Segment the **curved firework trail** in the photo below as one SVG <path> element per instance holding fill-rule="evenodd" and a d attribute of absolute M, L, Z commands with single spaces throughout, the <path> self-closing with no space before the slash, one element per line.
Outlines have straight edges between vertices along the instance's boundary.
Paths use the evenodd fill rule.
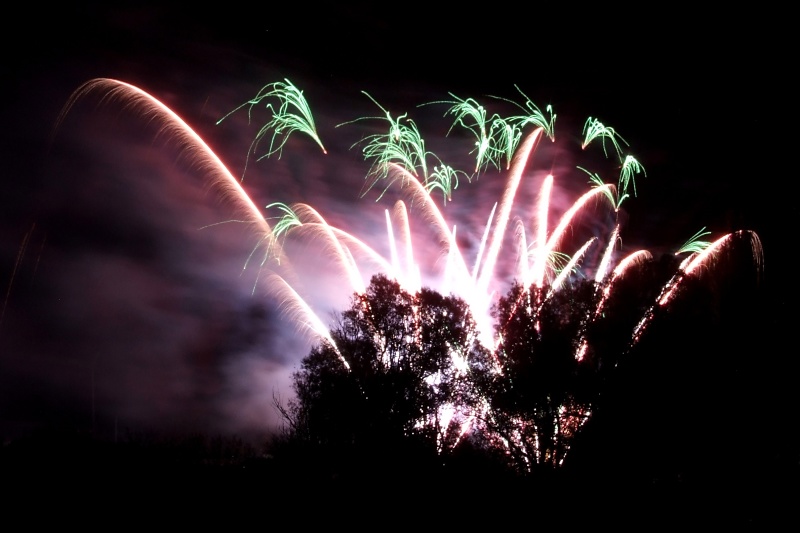
<path fill-rule="evenodd" d="M 514 199 L 525 167 L 531 154 L 540 141 L 543 130 L 540 126 L 532 132 L 525 140 L 520 150 L 514 158 L 509 175 L 508 184 L 501 199 L 497 225 L 492 233 L 492 237 L 487 254 L 487 258 L 478 281 L 478 291 L 486 290 L 488 286 L 490 277 L 494 275 L 494 269 L 505 233 Z"/>
<path fill-rule="evenodd" d="M 76 103 L 94 92 L 101 92 L 101 102 L 117 100 L 139 112 L 143 118 L 152 121 L 157 121 L 160 126 L 157 135 L 164 135 L 178 142 L 202 171 L 211 175 L 213 184 L 218 187 L 224 198 L 233 200 L 234 205 L 245 214 L 247 222 L 254 227 L 259 238 L 259 242 L 267 242 L 280 261 L 288 265 L 288 261 L 274 237 L 272 229 L 261 212 L 241 185 L 216 154 L 198 134 L 179 116 L 162 102 L 140 88 L 120 80 L 108 78 L 96 78 L 86 82 L 73 92 L 59 114 L 54 129 L 54 134 Z"/>
<path fill-rule="evenodd" d="M 402 176 L 401 188 L 410 195 L 412 204 L 422 207 L 423 215 L 427 220 L 431 220 L 438 230 L 440 243 L 444 246 L 449 258 L 455 256 L 458 262 L 456 265 L 457 271 L 452 273 L 460 283 L 469 279 L 469 272 L 463 257 L 458 248 L 455 238 L 454 232 L 451 232 L 450 227 L 439 208 L 432 199 L 429 192 L 416 176 L 410 173 L 405 168 L 390 162 L 390 170 Z"/>
<path fill-rule="evenodd" d="M 309 332 L 331 346 L 339 357 L 346 369 L 350 369 L 349 363 L 339 350 L 327 326 L 321 321 L 319 317 L 307 303 L 284 278 L 271 272 L 268 277 L 268 291 L 277 296 L 279 305 L 284 312 L 299 328 Z"/>
<path fill-rule="evenodd" d="M 417 293 L 421 288 L 421 278 L 418 266 L 414 260 L 413 248 L 409 216 L 405 202 L 397 200 L 391 213 L 387 208 L 385 212 L 387 227 L 387 232 L 390 240 L 391 266 L 386 271 L 395 273 L 395 277 L 404 289 L 411 293 Z M 405 271 L 404 275 L 400 263 L 400 255 L 397 249 L 397 244 L 394 234 L 393 220 L 396 220 L 399 226 L 400 240 L 403 248 Z"/>
<path fill-rule="evenodd" d="M 652 253 L 647 250 L 637 250 L 624 258 L 620 261 L 612 272 L 611 277 L 602 285 L 602 297 L 595 311 L 595 318 L 601 313 L 605 303 L 610 294 L 614 283 L 625 275 L 629 269 L 652 259 Z"/>
<path fill-rule="evenodd" d="M 316 209 L 306 204 L 299 203 L 295 205 L 295 210 L 301 220 L 305 217 L 310 218 L 313 222 L 301 225 L 307 225 L 312 228 L 316 233 L 320 233 L 329 244 L 333 252 L 335 258 L 344 271 L 354 291 L 359 293 L 363 293 L 365 289 L 362 278 L 357 265 L 349 249 L 343 246 L 335 231 L 319 213 Z M 344 233 L 340 231 L 339 234 Z"/>
<path fill-rule="evenodd" d="M 421 276 L 418 265 L 415 260 L 414 256 L 410 223 L 408 212 L 406 205 L 402 200 L 395 203 L 394 214 L 394 218 L 399 222 L 400 234 L 405 254 L 405 261 L 407 285 L 415 291 L 421 290 Z"/>
<path fill-rule="evenodd" d="M 763 249 L 759 237 L 755 232 L 748 230 L 741 230 L 729 233 L 708 244 L 702 251 L 694 252 L 682 261 L 677 271 L 663 287 L 654 305 L 651 306 L 636 326 L 633 333 L 631 347 L 637 344 L 649 323 L 654 319 L 656 309 L 667 305 L 674 299 L 684 279 L 690 276 L 699 274 L 699 272 L 709 267 L 711 263 L 719 253 L 733 242 L 736 237 L 746 236 L 749 241 L 755 266 L 760 273 L 763 263 Z"/>
<path fill-rule="evenodd" d="M 598 195 L 604 194 L 607 189 L 611 187 L 609 184 L 604 186 L 594 188 L 583 194 L 567 211 L 561 218 L 558 224 L 550 236 L 537 252 L 534 254 L 535 260 L 531 273 L 531 279 L 526 281 L 525 285 L 532 284 L 539 289 L 543 286 L 548 259 L 557 248 L 566 231 L 576 216 L 588 201 Z"/>

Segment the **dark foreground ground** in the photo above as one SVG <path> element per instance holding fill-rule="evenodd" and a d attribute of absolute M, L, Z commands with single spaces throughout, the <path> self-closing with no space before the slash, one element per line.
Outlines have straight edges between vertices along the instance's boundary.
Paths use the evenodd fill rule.
<path fill-rule="evenodd" d="M 461 464 L 416 468 L 412 464 L 393 469 L 389 460 L 381 467 L 334 475 L 323 474 L 299 460 L 283 462 L 238 439 L 210 439 L 194 437 L 172 442 L 129 439 L 122 443 L 98 441 L 85 436 L 43 433 L 4 444 L 0 457 L 0 478 L 3 490 L 3 514 L 6 519 L 22 518 L 30 525 L 84 525 L 90 528 L 114 527 L 127 523 L 190 525 L 253 523 L 265 526 L 345 526 L 358 529 L 386 526 L 452 527 L 457 526 L 488 527 L 519 525 L 558 527 L 628 526 L 649 530 L 662 527 L 739 526 L 797 528 L 800 466 L 748 468 L 694 472 L 664 477 L 613 466 L 595 465 L 524 479 L 499 474 L 462 460 Z"/>

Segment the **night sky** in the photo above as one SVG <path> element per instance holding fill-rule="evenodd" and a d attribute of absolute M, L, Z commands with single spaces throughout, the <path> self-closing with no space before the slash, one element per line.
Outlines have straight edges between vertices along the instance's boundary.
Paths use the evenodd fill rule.
<path fill-rule="evenodd" d="M 391 204 L 360 196 L 369 166 L 356 144 L 376 123 L 338 124 L 383 113 L 360 91 L 366 91 L 395 116 L 407 113 L 420 127 L 431 151 L 470 163 L 468 138 L 445 138 L 451 122 L 442 106 L 416 106 L 455 96 L 487 101 L 487 94 L 517 99 L 516 85 L 541 108 L 552 104 L 563 152 L 547 147 L 532 166 L 553 173 L 579 164 L 581 129 L 589 116 L 617 129 L 648 172 L 636 182 L 638 196 L 627 203 L 622 245 L 661 253 L 672 250 L 704 227 L 714 238 L 739 229 L 756 231 L 764 246 L 766 287 L 788 274 L 784 241 L 793 202 L 782 190 L 794 181 L 781 131 L 796 122 L 788 105 L 786 49 L 767 30 L 780 13 L 728 14 L 727 22 L 652 12 L 558 14 L 532 8 L 498 14 L 460 13 L 437 17 L 408 5 L 381 14 L 365 8 L 311 8 L 254 11 L 225 7 L 178 9 L 149 7 L 91 10 L 61 8 L 22 18 L 22 37 L 3 36 L 2 147 L 4 158 L 0 218 L 0 433 L 6 439 L 51 423 L 100 432 L 184 430 L 261 437 L 279 424 L 272 398 L 290 398 L 290 377 L 312 342 L 284 315 L 259 276 L 257 240 L 223 193 L 167 135 L 158 135 L 159 123 L 95 91 L 78 100 L 56 129 L 57 117 L 75 89 L 94 78 L 112 78 L 132 84 L 157 98 L 189 124 L 237 178 L 259 209 L 273 202 L 304 202 L 318 209 L 328 221 L 364 239 L 385 239 L 384 209 Z M 248 163 L 248 150 L 261 124 L 242 111 L 216 123 L 268 83 L 286 79 L 304 91 L 328 154 L 302 134 L 290 137 L 281 156 Z M 309 299 L 324 319 L 347 305 L 349 292 L 336 272 L 307 242 L 295 265 Z M 448 207 L 467 245 L 474 247 L 492 204 L 502 194 L 497 181 L 485 175 L 477 183 L 461 183 Z M 558 194 L 565 203 L 587 188 L 586 176 L 579 173 Z M 791 300 L 786 291 L 770 300 L 777 324 L 783 324 Z M 757 42 L 744 30 L 756 27 L 767 33 Z M 772 336 L 764 344 L 769 351 L 780 342 Z M 420 255 L 435 256 L 437 250 L 420 248 Z"/>

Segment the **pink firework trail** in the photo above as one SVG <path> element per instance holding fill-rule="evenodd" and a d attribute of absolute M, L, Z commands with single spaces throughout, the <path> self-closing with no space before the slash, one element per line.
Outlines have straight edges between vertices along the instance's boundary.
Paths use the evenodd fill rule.
<path fill-rule="evenodd" d="M 655 310 L 659 307 L 664 307 L 675 298 L 684 279 L 699 273 L 710 267 L 719 254 L 727 247 L 731 245 L 735 237 L 747 237 L 750 243 L 754 263 L 760 271 L 763 261 L 763 251 L 760 239 L 756 233 L 751 231 L 740 230 L 735 232 L 724 235 L 708 245 L 703 251 L 693 253 L 682 261 L 676 274 L 672 276 L 662 289 L 655 304 L 651 306 L 634 329 L 632 340 L 632 346 L 637 343 L 655 316 Z"/>
<path fill-rule="evenodd" d="M 119 80 L 106 78 L 99 78 L 88 81 L 75 90 L 62 110 L 56 123 L 56 129 L 61 123 L 77 101 L 86 97 L 94 91 L 103 93 L 103 100 L 118 100 L 139 111 L 143 119 L 157 120 L 160 125 L 158 135 L 167 136 L 179 144 L 189 158 L 197 164 L 197 169 L 203 173 L 207 173 L 226 198 L 231 199 L 240 208 L 262 238 L 272 238 L 272 230 L 260 210 L 254 203 L 239 182 L 202 138 L 171 109 L 148 93 L 137 87 Z"/>

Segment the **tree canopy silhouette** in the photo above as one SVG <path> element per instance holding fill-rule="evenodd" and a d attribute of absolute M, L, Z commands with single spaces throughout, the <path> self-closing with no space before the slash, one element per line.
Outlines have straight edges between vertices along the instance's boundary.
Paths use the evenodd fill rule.
<path fill-rule="evenodd" d="M 329 341 L 315 346 L 292 377 L 296 397 L 285 406 L 277 402 L 287 426 L 283 440 L 314 454 L 335 469 L 354 469 L 354 463 L 371 460 L 383 465 L 386 456 L 412 458 L 414 462 L 451 455 L 465 442 L 487 458 L 499 459 L 504 468 L 527 475 L 537 467 L 556 468 L 562 463 L 576 432 L 590 416 L 600 390 L 599 375 L 610 345 L 615 354 L 624 349 L 626 337 L 618 333 L 615 345 L 606 335 L 604 350 L 584 349 L 581 357 L 576 357 L 582 343 L 597 336 L 597 324 L 588 321 L 597 308 L 601 295 L 595 283 L 581 280 L 543 297 L 545 290 L 514 285 L 498 302 L 493 311 L 499 341 L 495 347 L 484 347 L 467 303 L 454 296 L 444 296 L 428 288 L 411 295 L 395 281 L 377 274 L 363 294 L 354 294 L 349 308 L 340 314 Z M 609 319 L 614 328 L 631 330 L 630 319 L 622 326 Z"/>
<path fill-rule="evenodd" d="M 467 455 L 497 470 L 526 478 L 532 474 L 559 470 L 573 453 L 572 446 L 597 446 L 597 418 L 601 411 L 607 428 L 622 434 L 619 424 L 649 416 L 646 411 L 666 402 L 688 407 L 672 411 L 686 413 L 697 394 L 680 402 L 668 390 L 647 401 L 630 399 L 642 375 L 666 375 L 665 368 L 674 369 L 672 383 L 698 381 L 679 375 L 687 365 L 665 364 L 668 359 L 686 361 L 686 357 L 710 359 L 704 352 L 722 335 L 733 336 L 712 324 L 721 301 L 713 284 L 699 277 L 685 280 L 668 306 L 656 306 L 667 281 L 674 275 L 676 256 L 666 256 L 631 269 L 610 283 L 584 279 L 576 274 L 560 287 L 513 284 L 492 309 L 495 343 L 484 345 L 467 303 L 454 296 L 445 296 L 426 288 L 413 295 L 384 275 L 375 276 L 363 294 L 356 293 L 331 330 L 330 341 L 315 346 L 292 377 L 296 396 L 286 406 L 275 400 L 287 426 L 282 438 L 283 450 L 303 450 L 305 459 L 316 457 L 331 472 L 383 471 L 391 465 L 402 470 L 412 463 L 416 472 L 431 465 L 453 464 Z M 708 339 L 694 349 L 681 344 L 681 338 L 699 326 L 708 330 Z M 708 382 L 720 360 L 705 361 L 703 373 L 694 362 L 694 373 Z M 599 461 L 599 455 L 582 451 L 579 461 Z M 681 430 L 674 424 L 676 439 Z"/>
<path fill-rule="evenodd" d="M 354 468 L 353 462 L 375 461 L 384 466 L 386 455 L 418 461 L 448 453 L 454 449 L 477 408 L 471 376 L 487 365 L 489 353 L 478 341 L 478 330 L 466 303 L 455 296 L 445 296 L 426 288 L 413 295 L 403 290 L 398 283 L 382 275 L 376 275 L 363 294 L 355 294 L 349 308 L 340 315 L 330 335 L 334 343 L 324 343 L 314 347 L 293 376 L 296 398 L 280 408 L 288 427 L 288 437 L 293 444 L 323 455 L 333 468 Z"/>

